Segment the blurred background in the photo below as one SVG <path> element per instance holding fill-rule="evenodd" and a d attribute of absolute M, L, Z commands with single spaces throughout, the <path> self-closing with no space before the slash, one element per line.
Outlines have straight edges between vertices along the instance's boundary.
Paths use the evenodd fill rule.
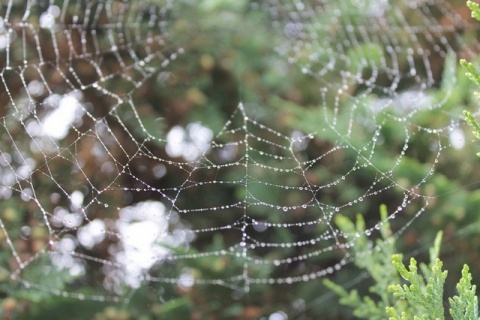
<path fill-rule="evenodd" d="M 426 262 L 436 232 L 444 230 L 441 257 L 449 274 L 446 292 L 454 292 L 464 262 L 474 270 L 480 267 L 478 209 L 480 202 L 477 145 L 462 120 L 462 111 L 479 112 L 474 86 L 458 65 L 460 57 L 474 62 L 479 49 L 478 28 L 463 1 L 301 0 L 234 1 L 208 0 L 198 2 L 157 0 L 144 4 L 131 1 L 39 1 L 29 2 L 1 1 L 0 13 L 0 288 L 2 319 L 92 319 L 348 319 L 354 316 L 322 282 L 322 277 L 366 295 L 373 279 L 355 265 L 358 260 L 350 235 L 340 231 L 334 218 L 339 214 L 353 220 L 358 212 L 365 216 L 367 236 L 373 248 L 380 226 L 390 223 L 398 251 Z M 387 205 L 388 221 L 380 219 L 379 206 Z"/>

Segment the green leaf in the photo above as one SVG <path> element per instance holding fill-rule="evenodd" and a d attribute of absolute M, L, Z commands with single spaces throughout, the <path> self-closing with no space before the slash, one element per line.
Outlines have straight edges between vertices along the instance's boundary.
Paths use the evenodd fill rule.
<path fill-rule="evenodd" d="M 468 78 L 474 82 L 479 86 L 480 86 L 480 76 L 478 72 L 472 63 L 465 61 L 467 60 L 462 59 L 461 58 L 460 63 L 466 70 L 466 72 L 465 74 Z"/>
<path fill-rule="evenodd" d="M 469 112 L 465 110 L 463 113 L 465 117 L 468 124 L 475 130 L 474 133 L 478 135 L 480 132 L 480 126 L 475 119 L 473 115 Z"/>
<path fill-rule="evenodd" d="M 474 117 L 471 113 L 465 110 L 464 111 L 463 113 L 467 122 L 473 129 L 472 133 L 476 138 L 480 140 L 480 126 Z M 480 153 L 477 153 L 477 156 L 480 157 Z"/>
<path fill-rule="evenodd" d="M 439 255 L 442 237 L 443 236 L 443 232 L 441 231 L 439 231 L 436 236 L 434 242 L 434 244 L 432 248 L 430 248 L 429 253 L 430 261 L 434 261 L 439 258 Z"/>
<path fill-rule="evenodd" d="M 464 265 L 462 272 L 462 277 L 456 287 L 458 294 L 452 298 L 449 298 L 450 306 L 451 304 L 450 313 L 454 320 L 473 319 L 479 319 L 478 314 L 478 299 L 476 296 L 476 286 L 471 284 L 472 276 L 470 275 L 468 265 Z"/>
<path fill-rule="evenodd" d="M 472 12 L 471 11 L 471 16 L 477 20 L 479 20 L 480 22 L 480 8 L 478 4 L 474 2 L 469 0 L 468 2 L 467 0 L 467 5 L 470 9 Z"/>
<path fill-rule="evenodd" d="M 447 274 L 446 270 L 442 272 L 442 262 L 437 258 L 431 266 L 431 276 L 425 279 L 418 272 L 417 263 L 415 259 L 411 257 L 408 271 L 401 260 L 401 255 L 394 255 L 392 262 L 394 266 L 402 276 L 411 285 L 393 285 L 388 288 L 395 296 L 401 299 L 406 299 L 416 310 L 416 316 L 421 317 L 418 319 L 444 319 L 443 294 L 443 288 Z"/>

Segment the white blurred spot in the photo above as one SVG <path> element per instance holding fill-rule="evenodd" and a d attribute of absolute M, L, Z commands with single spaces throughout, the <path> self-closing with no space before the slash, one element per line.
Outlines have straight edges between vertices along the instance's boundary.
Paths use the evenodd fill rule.
<path fill-rule="evenodd" d="M 262 232 L 266 230 L 268 227 L 268 226 L 265 222 L 261 221 L 259 222 L 258 222 L 254 224 L 253 225 L 254 230 L 258 232 Z"/>
<path fill-rule="evenodd" d="M 28 179 L 33 171 L 34 171 L 36 167 L 36 163 L 34 159 L 30 158 L 27 158 L 23 160 L 24 164 L 18 167 L 15 172 L 16 172 L 17 178 L 18 179 L 22 180 L 23 179 Z"/>
<path fill-rule="evenodd" d="M 52 218 L 52 224 L 59 227 L 63 227 L 64 226 L 68 228 L 73 228 L 78 227 L 82 224 L 83 220 L 83 216 L 81 214 L 77 213 L 70 213 L 69 211 L 62 207 L 56 207 L 54 210 L 54 214 Z"/>
<path fill-rule="evenodd" d="M 42 130 L 41 126 L 39 122 L 33 119 L 29 119 L 25 124 L 26 131 L 27 131 L 29 135 L 33 137 L 41 135 L 42 131 Z"/>
<path fill-rule="evenodd" d="M 4 50 L 7 46 L 8 42 L 8 40 L 7 36 L 2 34 L 1 36 L 0 34 L 0 50 Z"/>
<path fill-rule="evenodd" d="M 55 252 L 52 252 L 51 259 L 53 266 L 59 269 L 67 269 L 71 275 L 76 276 L 84 273 L 85 269 L 83 264 L 81 260 L 73 256 L 73 254 L 77 246 L 77 242 L 76 238 L 71 235 L 66 234 L 60 241 L 56 242 L 51 242 L 52 247 Z M 48 268 L 44 270 L 46 274 L 50 273 Z"/>
<path fill-rule="evenodd" d="M 42 13 L 39 20 L 40 26 L 41 28 L 48 29 L 52 29 L 55 25 L 55 18 L 52 14 L 48 12 L 43 12 L 45 13 Z"/>
<path fill-rule="evenodd" d="M 59 7 L 55 5 L 50 5 L 48 9 L 48 13 L 49 13 L 55 17 L 55 18 L 59 17 L 59 16 L 61 12 L 61 11 Z"/>
<path fill-rule="evenodd" d="M 231 144 L 227 144 L 222 148 L 217 150 L 218 154 L 219 157 L 222 162 L 226 162 L 233 161 L 238 154 L 238 147 L 235 145 Z"/>
<path fill-rule="evenodd" d="M 21 195 L 21 199 L 26 202 L 28 202 L 33 199 L 34 199 L 33 192 L 30 188 L 26 188 L 22 190 Z"/>
<path fill-rule="evenodd" d="M 456 128 L 450 132 L 449 139 L 451 145 L 456 149 L 462 149 L 465 145 L 465 135 L 463 130 L 459 128 Z"/>
<path fill-rule="evenodd" d="M 48 29 L 53 29 L 55 25 L 55 18 L 57 18 L 60 14 L 60 10 L 59 6 L 51 5 L 46 12 L 45 12 L 40 15 L 39 22 L 41 28 Z"/>
<path fill-rule="evenodd" d="M 141 284 L 142 278 L 144 271 L 150 269 L 155 263 L 164 259 L 171 253 L 167 246 L 179 246 L 188 242 L 185 233 L 169 233 L 169 221 L 166 216 L 165 207 L 163 203 L 156 201 L 145 201 L 122 209 L 118 212 L 120 217 L 116 223 L 120 236 L 122 250 L 116 253 L 116 260 L 123 265 L 125 270 L 121 280 L 128 285 L 135 288 Z"/>
<path fill-rule="evenodd" d="M 43 83 L 37 80 L 33 80 L 28 83 L 27 88 L 28 92 L 33 96 L 37 97 L 43 94 L 45 89 L 45 87 Z"/>
<path fill-rule="evenodd" d="M 208 128 L 197 123 L 193 123 L 188 125 L 185 129 L 179 126 L 175 126 L 168 132 L 166 150 L 167 154 L 172 157 L 182 157 L 188 161 L 193 161 L 199 158 L 209 147 L 214 133 Z"/>
<path fill-rule="evenodd" d="M 153 166 L 153 175 L 158 179 L 162 178 L 167 172 L 166 167 L 164 165 L 160 164 Z"/>
<path fill-rule="evenodd" d="M 288 318 L 287 314 L 282 311 L 277 311 L 269 316 L 268 320 L 287 320 Z"/>
<path fill-rule="evenodd" d="M 43 134 L 56 139 L 61 139 L 65 137 L 74 121 L 81 117 L 84 112 L 84 110 L 76 96 L 72 92 L 60 98 L 56 109 L 48 114 L 43 121 Z M 56 95 L 50 101 L 47 97 L 47 102 L 51 102 L 56 103 Z"/>
<path fill-rule="evenodd" d="M 78 191 L 75 191 L 71 194 L 70 199 L 72 210 L 75 210 L 81 207 L 83 203 L 84 197 L 83 193 L 82 192 L 77 190 Z"/>
<path fill-rule="evenodd" d="M 105 237 L 105 223 L 99 219 L 95 219 L 88 224 L 80 228 L 77 233 L 77 237 L 81 245 L 88 249 L 92 249 L 95 245 L 103 241 Z"/>
<path fill-rule="evenodd" d="M 184 147 L 183 144 L 186 138 L 186 133 L 184 129 L 182 127 L 178 126 L 174 126 L 168 133 L 166 138 L 167 138 L 166 152 L 167 152 L 169 156 L 174 157 L 178 157 L 182 156 Z"/>
<path fill-rule="evenodd" d="M 309 141 L 307 136 L 300 131 L 296 130 L 295 130 L 291 133 L 292 145 L 293 150 L 298 151 L 302 151 L 306 149 L 308 145 Z"/>
<path fill-rule="evenodd" d="M 59 241 L 58 246 L 58 250 L 65 253 L 69 253 L 73 251 L 76 248 L 77 244 L 74 238 L 69 236 L 65 236 Z"/>
<path fill-rule="evenodd" d="M 191 270 L 185 270 L 180 276 L 177 282 L 178 287 L 179 287 L 184 290 L 187 290 L 193 286 L 195 282 L 194 276 Z"/>

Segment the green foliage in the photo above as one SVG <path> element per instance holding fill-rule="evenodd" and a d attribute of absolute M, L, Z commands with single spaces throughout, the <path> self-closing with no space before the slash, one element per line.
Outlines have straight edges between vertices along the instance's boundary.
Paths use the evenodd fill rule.
<path fill-rule="evenodd" d="M 465 71 L 466 76 L 478 86 L 480 86 L 480 75 L 473 64 L 464 60 L 463 58 L 460 62 L 463 67 L 465 68 L 466 72 Z M 466 110 L 465 109 L 463 113 L 466 120 L 473 130 L 472 133 L 476 138 L 480 140 L 480 126 L 473 115 L 473 114 Z M 469 1 L 471 8 L 476 8 L 476 10 L 480 11 L 477 4 L 473 3 Z M 472 11 L 472 15 L 477 12 L 476 18 L 480 17 L 477 11 Z M 475 93 L 478 99 L 479 95 L 478 92 Z M 476 156 L 480 157 L 480 151 Z"/>
<path fill-rule="evenodd" d="M 387 216 L 386 206 L 381 206 L 380 210 L 381 218 L 384 222 L 380 228 L 382 239 L 377 241 L 374 250 L 371 249 L 373 244 L 369 241 L 365 231 L 365 222 L 363 216 L 358 213 L 355 224 L 345 217 L 341 215 L 336 216 L 336 223 L 339 227 L 341 231 L 348 235 L 348 239 L 354 242 L 352 246 L 356 257 L 355 263 L 358 267 L 367 271 L 375 282 L 369 290 L 374 296 L 369 296 L 361 297 L 357 290 L 353 290 L 349 292 L 341 286 L 336 284 L 329 280 L 325 280 L 324 284 L 330 289 L 340 296 L 340 303 L 354 309 L 353 313 L 356 317 L 366 319 L 385 319 L 385 308 L 394 303 L 393 296 L 384 289 L 393 281 L 398 282 L 401 280 L 398 274 L 391 266 L 390 262 L 391 256 L 394 252 L 395 248 L 395 239 L 391 236 L 391 232 L 389 224 L 386 220 Z"/>
<path fill-rule="evenodd" d="M 480 21 L 480 6 L 476 3 L 472 1 L 468 0 L 470 1 L 467 1 L 467 5 L 470 9 L 472 12 L 471 14 L 473 18 Z"/>
<path fill-rule="evenodd" d="M 404 311 L 400 313 L 396 306 L 385 309 L 392 320 L 415 319 L 445 319 L 443 303 L 444 286 L 447 275 L 447 271 L 442 271 L 442 261 L 436 257 L 429 267 L 423 264 L 421 266 L 422 274 L 418 273 L 417 261 L 412 257 L 408 269 L 403 264 L 401 255 L 393 255 L 393 265 L 403 277 L 410 285 L 404 284 L 403 285 L 397 284 L 389 286 L 389 290 L 396 297 L 408 301 L 416 313 L 410 314 Z M 462 277 L 456 287 L 458 294 L 448 299 L 450 306 L 449 312 L 453 320 L 478 319 L 478 300 L 475 294 L 476 286 L 471 284 L 472 277 L 466 264 L 462 271 Z M 435 246 L 439 247 L 439 241 L 436 241 Z"/>
<path fill-rule="evenodd" d="M 459 295 L 453 297 L 448 299 L 451 306 L 450 311 L 452 318 L 456 320 L 465 319 L 478 319 L 478 299 L 476 295 L 476 286 L 471 284 L 472 277 L 470 273 L 467 265 L 464 265 L 462 272 L 462 277 L 456 287 Z"/>
<path fill-rule="evenodd" d="M 465 73 L 467 77 L 479 86 L 480 86 L 480 76 L 474 65 L 472 63 L 468 62 L 464 59 L 461 59 L 460 62 L 462 66 L 466 69 L 466 73 Z"/>
<path fill-rule="evenodd" d="M 480 75 L 473 63 L 467 61 L 461 58 L 460 62 L 466 71 L 465 73 L 468 78 L 472 81 L 478 86 L 480 87 Z M 472 134 L 478 139 L 480 139 L 480 126 L 473 116 L 470 112 L 465 110 L 464 115 L 467 122 L 473 129 Z M 467 1 L 467 6 L 470 8 L 472 17 L 480 21 L 480 6 L 476 3 L 472 1 Z M 478 92 L 475 92 L 475 95 L 478 99 L 479 95 Z M 477 156 L 480 157 L 480 153 L 477 153 Z"/>
<path fill-rule="evenodd" d="M 396 254 L 392 256 L 392 264 L 404 280 L 412 284 L 410 286 L 398 284 L 391 284 L 388 288 L 389 292 L 393 293 L 394 297 L 407 300 L 410 307 L 407 311 L 398 309 L 394 307 L 388 307 L 385 311 L 394 319 L 400 319 L 405 316 L 421 319 L 425 317 L 443 318 L 444 311 L 443 306 L 443 288 L 447 276 L 447 272 L 441 272 L 442 262 L 438 259 L 442 236 L 442 232 L 438 232 L 433 246 L 430 250 L 430 264 L 428 265 L 421 263 L 420 266 L 423 276 L 418 274 L 417 261 L 413 258 L 410 259 L 410 264 L 408 270 L 402 262 L 402 255 Z M 401 313 L 401 318 L 398 317 L 397 311 Z"/>
<path fill-rule="evenodd" d="M 476 138 L 480 140 L 480 126 L 474 117 L 469 111 L 465 110 L 463 111 L 464 115 L 467 122 L 473 129 L 472 133 Z M 478 155 L 476 156 L 480 157 L 480 152 L 476 154 Z"/>
<path fill-rule="evenodd" d="M 386 207 L 382 206 L 380 210 L 383 223 L 380 228 L 381 238 L 375 244 L 367 238 L 368 229 L 365 228 L 365 223 L 362 216 L 358 215 L 355 225 L 347 217 L 340 216 L 335 220 L 342 232 L 348 234 L 353 242 L 353 250 L 356 257 L 355 264 L 369 274 L 375 283 L 369 288 L 370 295 L 362 297 L 357 290 L 347 291 L 341 286 L 325 279 L 324 284 L 335 293 L 340 296 L 340 303 L 353 308 L 353 315 L 359 318 L 368 319 L 385 319 L 388 314 L 392 320 L 421 319 L 445 319 L 444 300 L 444 287 L 447 276 L 447 271 L 442 271 L 443 264 L 439 257 L 442 232 L 438 233 L 433 246 L 430 250 L 430 261 L 429 265 L 422 263 L 418 264 L 415 258 L 411 258 L 408 269 L 403 263 L 401 254 L 395 254 L 395 237 L 391 235 L 390 225 L 387 221 Z M 449 299 L 450 307 L 449 312 L 453 319 L 457 320 L 466 319 L 478 319 L 478 302 L 475 294 L 476 286 L 471 284 L 472 277 L 466 264 L 462 271 L 462 277 L 456 287 L 458 294 Z"/>
<path fill-rule="evenodd" d="M 442 298 L 443 294 L 443 289 L 447 275 L 446 271 L 442 272 L 442 262 L 437 258 L 431 264 L 431 270 L 422 265 L 421 269 L 430 275 L 426 278 L 418 273 L 417 261 L 413 258 L 410 259 L 410 264 L 408 270 L 402 262 L 402 255 L 397 254 L 393 256 L 392 261 L 393 265 L 403 278 L 411 284 L 409 286 L 405 284 L 403 286 L 399 284 L 389 285 L 388 290 L 393 293 L 394 297 L 407 300 L 409 304 L 413 306 L 414 314 L 414 319 L 430 319 L 428 318 L 440 319 L 444 317 L 444 311 Z M 387 307 L 387 312 L 391 317 L 391 319 L 401 319 L 406 317 L 411 319 L 411 316 L 406 311 L 402 311 L 400 317 L 394 307 Z"/>

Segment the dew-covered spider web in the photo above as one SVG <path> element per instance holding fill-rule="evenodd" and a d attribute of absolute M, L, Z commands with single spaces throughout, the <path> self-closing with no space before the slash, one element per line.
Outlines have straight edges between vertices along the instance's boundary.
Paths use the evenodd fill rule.
<path fill-rule="evenodd" d="M 398 239 L 452 188 L 437 190 L 432 184 L 455 174 L 450 155 L 471 145 L 460 114 L 467 104 L 469 82 L 459 78 L 458 59 L 474 60 L 479 48 L 475 26 L 463 1 L 299 0 L 237 1 L 206 1 L 199 4 L 192 1 L 2 1 L 0 12 L 0 209 L 1 277 L 21 290 L 39 292 L 81 300 L 129 302 L 142 287 L 155 288 L 158 301 L 173 294 L 187 294 L 199 287 L 225 288 L 226 295 L 238 299 L 271 286 L 285 288 L 316 282 L 346 270 L 362 257 L 351 251 L 356 239 L 362 235 L 375 239 L 384 223 L 391 223 Z M 347 233 L 340 230 L 335 220 L 340 215 L 353 219 L 358 212 L 366 215 L 366 230 Z M 381 220 L 378 210 L 381 203 L 388 206 L 388 217 Z M 256 56 L 255 46 L 273 49 Z M 226 34 L 218 42 L 212 33 L 216 31 Z M 239 27 L 252 31 L 249 37 L 242 36 Z M 243 61 L 235 52 L 253 55 Z M 207 19 L 209 14 L 220 21 L 217 25 Z"/>

